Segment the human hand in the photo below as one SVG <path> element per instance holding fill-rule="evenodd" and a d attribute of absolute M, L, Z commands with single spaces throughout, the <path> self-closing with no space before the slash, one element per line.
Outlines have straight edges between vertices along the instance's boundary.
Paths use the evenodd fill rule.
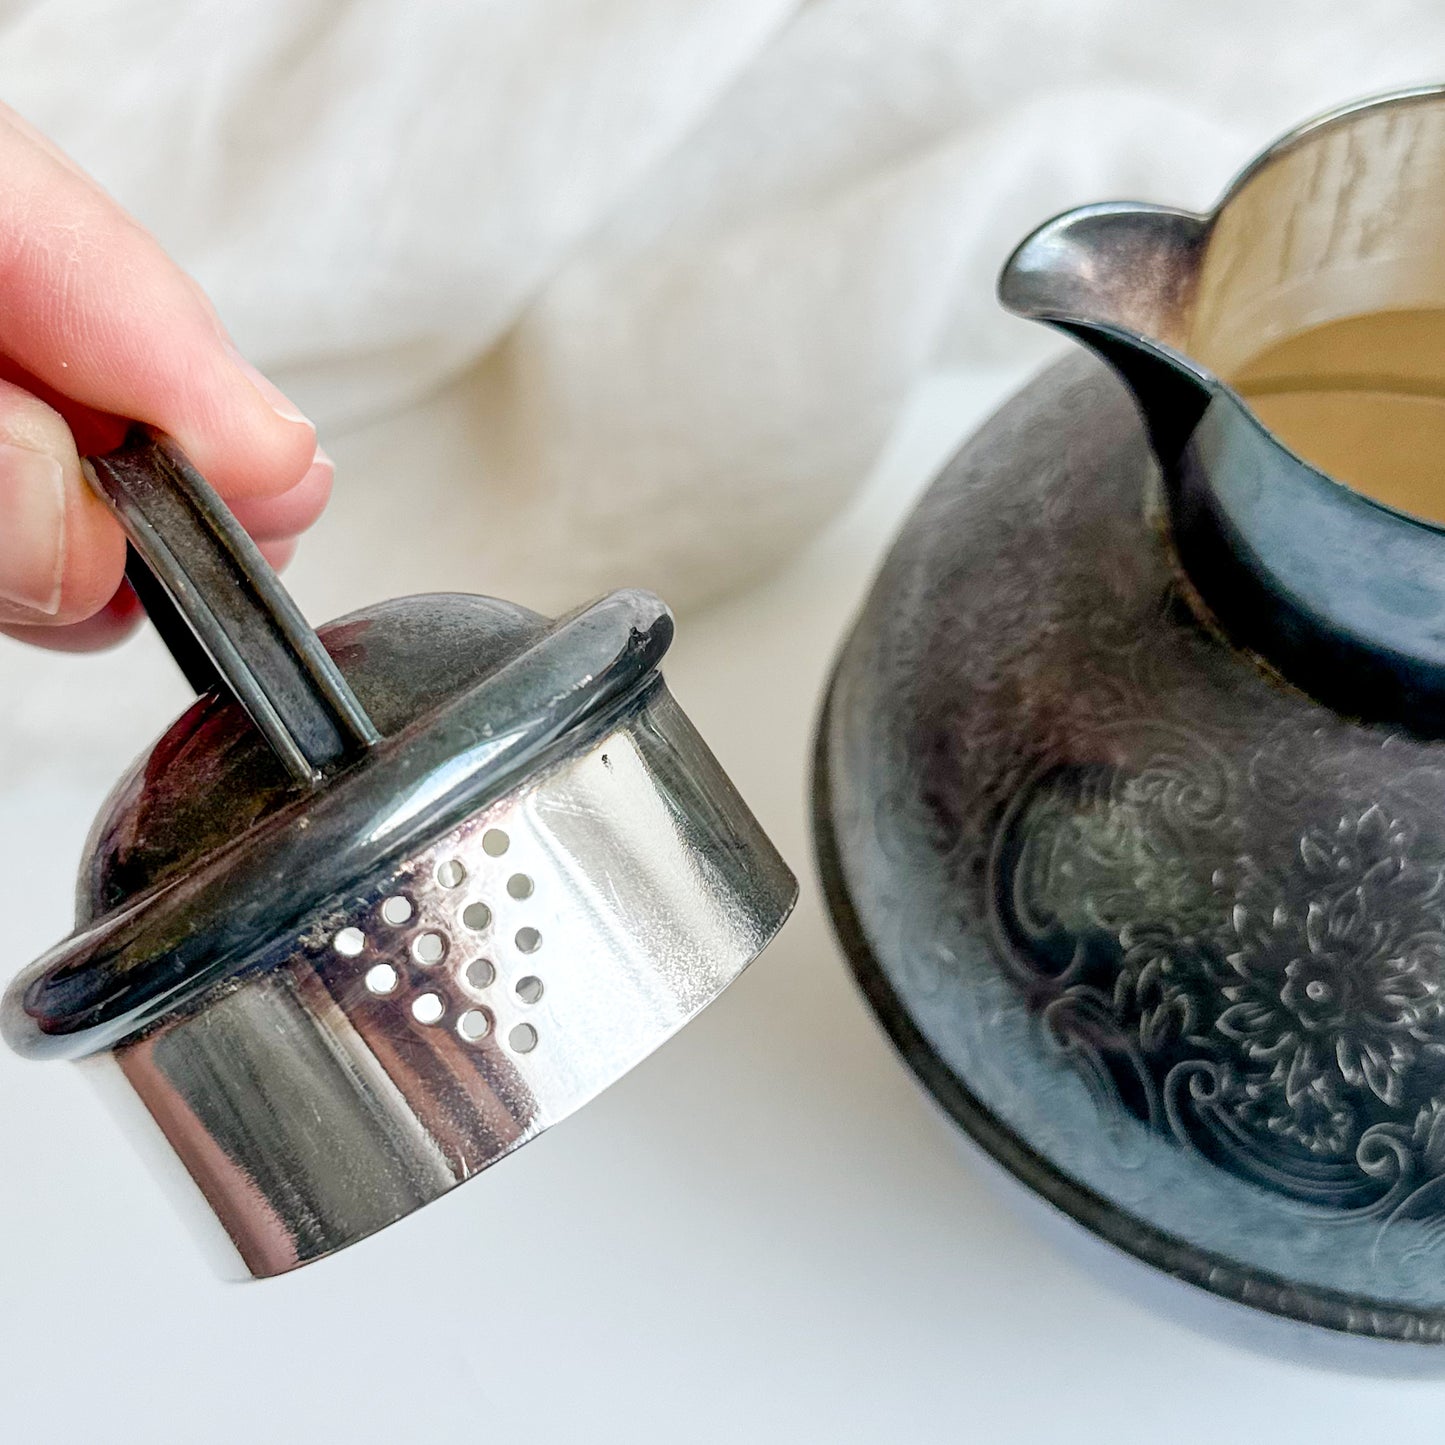
<path fill-rule="evenodd" d="M 79 455 L 117 446 L 131 420 L 146 421 L 172 435 L 277 566 L 289 558 L 297 535 L 316 519 L 329 496 L 333 467 L 316 442 L 315 429 L 281 393 L 236 352 L 204 294 L 144 230 L 58 149 L 9 109 L 0 105 L 0 543 L 0 631 L 42 645 L 75 650 L 109 645 L 126 633 L 140 612 L 123 579 L 125 544 L 120 528 L 80 474 Z"/>

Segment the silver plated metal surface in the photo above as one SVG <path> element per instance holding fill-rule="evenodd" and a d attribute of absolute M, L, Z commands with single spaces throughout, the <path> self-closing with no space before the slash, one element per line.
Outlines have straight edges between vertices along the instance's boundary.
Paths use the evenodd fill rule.
<path fill-rule="evenodd" d="M 412 852 L 273 934 L 245 981 L 237 978 L 117 1048 L 116 1059 L 222 1221 L 252 1274 L 273 1275 L 356 1241 L 466 1180 L 579 1107 L 649 1054 L 725 987 L 766 944 L 792 903 L 793 882 L 672 698 L 657 684 L 607 728 Z"/>
<path fill-rule="evenodd" d="M 1089 207 L 1042 228 L 1011 261 L 1002 288 L 1010 306 L 1067 328 L 1113 364 L 1076 356 L 1030 384 L 952 460 L 900 534 L 840 658 L 818 735 L 815 797 L 818 853 L 835 921 L 865 993 L 910 1065 L 955 1119 L 1017 1176 L 1104 1239 L 1217 1294 L 1296 1320 L 1378 1339 L 1445 1342 L 1445 762 L 1437 668 L 1445 594 L 1445 541 L 1437 526 L 1358 496 L 1288 452 L 1198 356 L 1206 330 L 1217 353 L 1369 307 L 1445 299 L 1445 97 L 1421 91 L 1341 112 L 1288 138 L 1254 165 L 1209 218 L 1134 206 Z"/>
<path fill-rule="evenodd" d="M 653 1051 L 737 976 L 780 928 L 796 897 L 796 882 L 666 689 L 657 668 L 672 637 L 672 616 L 650 593 L 623 590 L 556 622 L 494 599 L 445 594 L 381 603 L 313 633 L 222 503 L 166 439 L 142 431 L 91 473 L 131 535 L 133 575 L 164 637 L 203 695 L 121 780 L 94 828 L 82 868 L 74 933 L 12 983 L 0 1013 L 7 1042 L 29 1056 L 111 1060 L 96 1079 L 134 1091 L 254 1276 L 277 1275 L 355 1242 L 468 1179 L 579 1107 Z"/>

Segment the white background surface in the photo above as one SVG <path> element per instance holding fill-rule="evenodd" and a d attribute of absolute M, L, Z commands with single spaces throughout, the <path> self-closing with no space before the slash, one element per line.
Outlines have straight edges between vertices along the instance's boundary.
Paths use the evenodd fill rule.
<path fill-rule="evenodd" d="M 590 1107 L 467 1187 L 344 1254 L 268 1284 L 221 1283 L 77 1069 L 0 1057 L 0 1439 L 55 1441 L 1023 1442 L 1438 1441 L 1445 1432 L 1445 1382 L 1354 1376 L 1276 1360 L 1179 1325 L 1098 1282 L 1038 1233 L 957 1148 L 860 1004 L 821 915 L 805 825 L 806 758 L 814 706 L 829 659 L 896 519 L 958 437 L 1021 378 L 1001 371 L 939 378 L 920 391 L 860 502 L 780 576 L 682 624 L 669 682 L 805 880 L 800 908 L 777 945 L 702 1019 Z M 0 895 L 8 972 L 67 930 L 71 880 L 89 819 L 108 783 L 146 739 L 124 707 L 109 748 L 34 765 L 19 755 L 0 759 Z M 368 511 L 344 486 L 290 580 L 313 617 L 399 588 L 449 584 L 400 512 L 393 527 L 405 559 L 383 577 L 348 573 Z M 184 696 L 146 636 L 116 660 L 49 659 L 79 707 L 108 708 L 116 689 L 146 689 L 147 728 L 159 728 Z M 15 652 L 0 648 L 0 685 L 17 675 Z M 348 449 L 371 445 L 364 435 L 336 447 L 344 480 Z"/>

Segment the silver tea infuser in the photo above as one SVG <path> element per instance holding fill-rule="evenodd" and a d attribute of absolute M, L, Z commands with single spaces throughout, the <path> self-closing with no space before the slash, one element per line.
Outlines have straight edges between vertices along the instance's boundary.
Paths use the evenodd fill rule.
<path fill-rule="evenodd" d="M 313 632 L 244 531 L 167 437 L 137 427 L 119 450 L 85 464 L 132 543 L 127 575 L 200 698 L 120 781 L 93 829 L 79 884 L 77 930 L 15 980 L 3 1000 L 3 1035 L 27 1057 L 114 1060 L 117 1085 L 138 1095 L 255 1276 L 276 1275 L 353 1243 L 448 1191 L 575 1110 L 643 1059 L 730 983 L 776 934 L 796 898 L 796 882 L 657 673 L 674 628 L 667 608 L 648 592 L 622 591 L 556 622 L 494 598 L 449 594 L 384 601 Z"/>

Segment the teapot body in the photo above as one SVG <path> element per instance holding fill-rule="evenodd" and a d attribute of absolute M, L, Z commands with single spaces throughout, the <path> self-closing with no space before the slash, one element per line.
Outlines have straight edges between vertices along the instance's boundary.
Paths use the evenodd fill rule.
<path fill-rule="evenodd" d="M 1445 744 L 1418 730 L 1318 701 L 1230 640 L 1195 596 L 1171 542 L 1165 483 L 1130 395 L 1109 368 L 1080 354 L 1039 377 L 962 450 L 930 490 L 899 537 L 839 661 L 818 738 L 815 796 L 819 858 L 835 920 L 862 988 L 910 1065 L 963 1128 L 1018 1177 L 1111 1243 L 1218 1294 L 1316 1325 L 1392 1339 L 1445 1342 Z"/>

